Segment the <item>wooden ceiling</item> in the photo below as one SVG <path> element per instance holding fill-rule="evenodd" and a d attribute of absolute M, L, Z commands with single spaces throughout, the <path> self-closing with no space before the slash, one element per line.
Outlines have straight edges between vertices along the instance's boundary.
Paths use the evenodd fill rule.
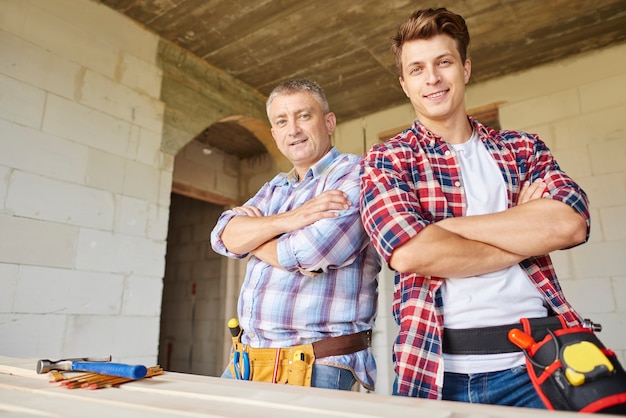
<path fill-rule="evenodd" d="M 390 39 L 398 25 L 417 9 L 429 7 L 445 7 L 465 17 L 472 39 L 470 50 L 473 70 L 471 82 L 483 81 L 568 57 L 573 55 L 626 41 L 626 0 L 452 0 L 446 1 L 370 0 L 97 0 L 138 22 L 148 29 L 169 40 L 266 95 L 283 79 L 298 77 L 310 78 L 319 82 L 325 90 L 332 109 L 340 123 L 408 102 L 398 83 L 393 56 L 390 50 Z"/>

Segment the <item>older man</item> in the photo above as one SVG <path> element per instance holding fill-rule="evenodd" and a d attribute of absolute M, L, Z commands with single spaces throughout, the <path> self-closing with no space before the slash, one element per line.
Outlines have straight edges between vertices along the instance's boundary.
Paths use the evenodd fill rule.
<path fill-rule="evenodd" d="M 349 390 L 358 380 L 365 388 L 374 389 L 376 365 L 369 346 L 377 308 L 377 287 L 380 262 L 361 224 L 358 207 L 360 157 L 340 153 L 331 145 L 331 137 L 336 125 L 336 119 L 320 86 L 309 80 L 289 80 L 276 87 L 267 100 L 267 112 L 277 146 L 293 165 L 291 172 L 279 174 L 261 188 L 256 195 L 243 205 L 223 213 L 212 233 L 213 249 L 220 254 L 236 258 L 250 257 L 238 304 L 238 316 L 243 330 L 241 355 L 255 355 L 255 349 L 279 348 L 292 350 L 311 343 L 315 351 L 310 386 Z M 224 373 L 225 378 L 241 374 L 230 366 Z M 252 366 L 251 377 L 256 374 Z"/>

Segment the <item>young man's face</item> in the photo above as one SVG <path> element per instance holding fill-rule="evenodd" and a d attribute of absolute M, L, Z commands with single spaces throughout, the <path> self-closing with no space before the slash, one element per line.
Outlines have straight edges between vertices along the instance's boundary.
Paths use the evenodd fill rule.
<path fill-rule="evenodd" d="M 336 123 L 335 115 L 331 112 L 324 114 L 322 107 L 312 94 L 305 91 L 287 95 L 282 95 L 275 98 L 272 102 L 269 109 L 269 118 L 272 128 L 272 134 L 280 151 L 291 161 L 299 175 L 303 176 L 306 171 L 329 151 L 331 147 L 330 137 L 335 129 Z"/>
<path fill-rule="evenodd" d="M 399 81 L 405 93 L 410 100 L 421 123 L 428 127 L 430 123 L 438 123 L 459 117 L 465 118 L 465 107 L 464 103 L 465 85 L 469 80 L 471 72 L 471 64 L 469 60 L 463 62 L 457 49 L 454 39 L 447 35 L 437 35 L 431 38 L 410 41 L 403 44 L 401 53 L 402 67 L 402 76 Z"/>

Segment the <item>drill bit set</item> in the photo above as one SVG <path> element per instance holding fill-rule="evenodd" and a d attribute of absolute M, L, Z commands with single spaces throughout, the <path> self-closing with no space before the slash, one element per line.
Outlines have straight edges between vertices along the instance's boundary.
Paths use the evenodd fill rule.
<path fill-rule="evenodd" d="M 53 361 L 46 359 L 37 361 L 37 374 L 49 373 L 51 382 L 60 382 L 61 386 L 71 389 L 80 388 L 92 389 L 97 389 L 109 387 L 116 387 L 124 383 L 158 375 L 163 374 L 163 370 L 159 365 L 148 368 L 141 365 L 130 365 L 118 363 L 111 363 L 111 356 L 105 356 L 101 357 L 91 357 L 67 359 Z M 88 372 L 77 376 L 69 377 L 63 372 Z"/>

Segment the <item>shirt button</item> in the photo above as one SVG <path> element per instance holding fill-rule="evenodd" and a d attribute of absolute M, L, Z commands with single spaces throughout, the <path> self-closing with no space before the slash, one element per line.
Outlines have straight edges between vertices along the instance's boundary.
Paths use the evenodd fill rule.
<path fill-rule="evenodd" d="M 255 335 L 254 333 L 250 333 L 248 334 L 249 338 L 253 339 L 254 337 L 255 339 Z"/>
<path fill-rule="evenodd" d="M 455 184 L 456 187 L 461 187 L 461 183 L 460 181 L 456 181 Z"/>
<path fill-rule="evenodd" d="M 246 308 L 246 313 L 251 313 L 251 308 L 249 307 Z"/>
<path fill-rule="evenodd" d="M 444 154 L 445 156 L 449 156 L 451 154 L 450 150 L 446 150 Z"/>

